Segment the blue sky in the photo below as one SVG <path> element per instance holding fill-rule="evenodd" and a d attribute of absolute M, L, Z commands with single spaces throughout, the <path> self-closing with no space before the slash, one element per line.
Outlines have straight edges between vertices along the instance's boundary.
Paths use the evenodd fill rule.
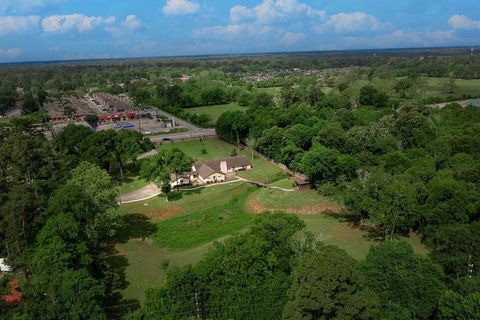
<path fill-rule="evenodd" d="M 0 62 L 154 56 L 227 53 L 355 49 L 416 47 L 437 46 L 480 45 L 480 0 L 243 0 L 10 0 L 0 0 Z"/>

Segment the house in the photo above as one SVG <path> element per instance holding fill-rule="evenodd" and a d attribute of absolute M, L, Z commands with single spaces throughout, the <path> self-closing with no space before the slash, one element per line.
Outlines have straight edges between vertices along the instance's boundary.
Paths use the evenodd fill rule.
<path fill-rule="evenodd" d="M 233 157 L 225 159 L 215 160 L 210 160 L 199 163 L 193 165 L 190 179 L 193 181 L 197 181 L 202 184 L 207 184 L 211 183 L 222 182 L 226 180 L 228 175 L 234 173 L 238 171 L 242 171 L 247 170 L 252 168 L 250 161 L 245 156 L 240 156 L 238 157 Z"/>
<path fill-rule="evenodd" d="M 172 188 L 173 188 L 190 185 L 192 184 L 191 182 L 190 175 L 188 174 L 177 175 L 175 174 L 171 174 L 170 177 L 170 184 Z"/>
<path fill-rule="evenodd" d="M 312 188 L 312 184 L 307 178 L 299 177 L 295 177 L 294 181 L 295 187 L 298 190 L 308 190 Z"/>
<path fill-rule="evenodd" d="M 12 272 L 12 268 L 8 265 L 6 263 L 6 259 L 4 258 L 0 258 L 0 273 L 3 273 Z"/>

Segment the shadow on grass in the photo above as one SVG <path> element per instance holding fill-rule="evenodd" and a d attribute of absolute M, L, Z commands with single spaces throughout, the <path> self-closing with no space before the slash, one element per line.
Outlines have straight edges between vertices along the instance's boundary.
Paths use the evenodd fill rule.
<path fill-rule="evenodd" d="M 145 215 L 137 213 L 122 216 L 122 225 L 118 230 L 117 228 L 117 233 L 114 239 L 116 243 L 125 243 L 131 239 L 145 238 L 155 233 L 157 229 L 155 224 L 151 223 L 149 219 Z"/>
<path fill-rule="evenodd" d="M 167 199 L 169 202 L 173 202 L 181 200 L 183 197 L 183 192 L 174 191 L 169 193 L 168 192 Z"/>
<path fill-rule="evenodd" d="M 112 242 L 111 253 L 105 260 L 111 268 L 112 278 L 114 285 L 111 292 L 106 301 L 106 311 L 109 319 L 114 319 L 121 318 L 130 312 L 139 308 L 140 304 L 138 300 L 134 299 L 124 299 L 120 291 L 130 285 L 126 279 L 126 269 L 129 265 L 128 260 L 124 253 L 120 252 L 115 248 L 115 244 L 124 243 L 131 239 L 146 238 L 156 232 L 156 226 L 150 222 L 148 218 L 141 214 L 136 213 L 127 215 L 121 217 L 122 221 L 121 227 L 117 229 L 117 232 Z"/>
<path fill-rule="evenodd" d="M 123 318 L 124 316 L 140 307 L 140 302 L 136 299 L 125 299 L 119 291 L 126 288 L 130 284 L 126 280 L 125 270 L 128 265 L 128 260 L 117 251 L 115 255 L 112 255 L 106 258 L 107 262 L 112 268 L 115 273 L 114 286 L 112 293 L 107 297 L 105 310 L 109 319 Z"/>

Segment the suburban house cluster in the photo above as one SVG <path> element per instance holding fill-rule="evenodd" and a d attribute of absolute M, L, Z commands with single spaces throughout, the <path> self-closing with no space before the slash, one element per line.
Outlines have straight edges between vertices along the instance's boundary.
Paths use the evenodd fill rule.
<path fill-rule="evenodd" d="M 247 157 L 241 156 L 217 160 L 210 160 L 199 163 L 195 163 L 192 167 L 191 172 L 178 175 L 171 174 L 171 188 L 194 184 L 201 185 L 222 182 L 234 176 L 235 172 L 248 170 L 252 168 L 250 160 Z"/>

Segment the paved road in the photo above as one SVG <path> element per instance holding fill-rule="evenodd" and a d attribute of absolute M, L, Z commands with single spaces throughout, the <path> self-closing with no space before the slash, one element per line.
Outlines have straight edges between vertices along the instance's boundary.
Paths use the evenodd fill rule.
<path fill-rule="evenodd" d="M 198 127 L 186 121 L 166 112 L 162 110 L 156 110 L 158 115 L 159 114 L 167 117 L 174 118 L 176 123 L 181 126 L 190 130 L 186 133 L 167 134 L 165 135 L 153 136 L 149 139 L 154 143 L 158 143 L 164 141 L 167 139 L 174 141 L 193 139 L 198 139 L 203 138 L 214 137 L 216 136 L 215 129 L 207 129 Z"/>
<path fill-rule="evenodd" d="M 192 131 L 184 133 L 164 134 L 166 135 L 151 136 L 149 137 L 152 143 L 158 143 L 166 141 L 179 141 L 192 139 L 209 138 L 216 137 L 215 129 L 200 129 L 200 131 Z"/>

